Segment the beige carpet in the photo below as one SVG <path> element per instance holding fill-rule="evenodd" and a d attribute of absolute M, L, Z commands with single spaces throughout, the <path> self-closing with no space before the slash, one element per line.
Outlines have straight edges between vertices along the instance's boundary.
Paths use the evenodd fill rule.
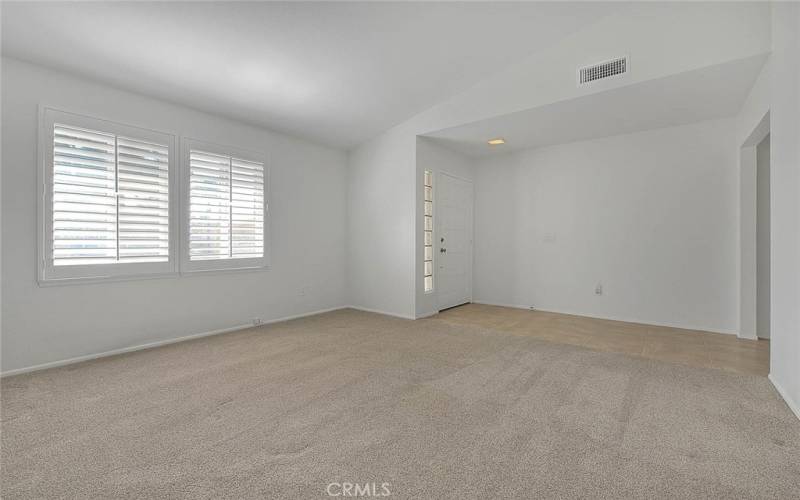
<path fill-rule="evenodd" d="M 690 367 L 597 351 L 436 320 L 407 321 L 354 311 L 337 312 L 7 379 L 2 384 L 2 498 L 325 498 L 329 483 L 378 483 L 387 483 L 392 498 L 797 498 L 800 493 L 800 424 L 765 378 Z"/>

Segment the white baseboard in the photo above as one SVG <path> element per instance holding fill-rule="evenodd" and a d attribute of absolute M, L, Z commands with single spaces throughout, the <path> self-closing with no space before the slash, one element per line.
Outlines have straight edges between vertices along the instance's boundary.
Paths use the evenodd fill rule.
<path fill-rule="evenodd" d="M 343 308 L 348 308 L 356 310 L 384 315 L 404 319 L 408 319 L 412 320 L 417 319 L 413 316 L 395 313 L 374 309 L 367 308 L 359 306 L 351 305 Z"/>
<path fill-rule="evenodd" d="M 512 304 L 496 303 L 474 300 L 473 303 L 479 304 L 514 308 L 561 314 L 591 318 L 648 325 L 701 331 L 732 335 L 739 334 L 735 330 L 713 329 L 706 327 L 700 327 L 688 325 L 664 322 L 655 322 L 638 319 L 624 318 L 611 316 L 595 315 L 572 311 L 536 308 L 533 309 L 529 306 Z"/>
<path fill-rule="evenodd" d="M 244 324 L 173 338 L 117 349 L 65 359 L 6 371 L 0 373 L 0 378 L 53 368 L 110 356 L 148 349 L 210 336 L 217 335 L 270 324 L 292 320 L 347 308 L 350 306 L 342 306 L 330 308 L 265 321 L 258 325 L 253 325 L 252 323 Z"/>
<path fill-rule="evenodd" d="M 531 306 L 513 304 L 492 302 L 488 301 L 477 300 L 473 300 L 472 303 L 476 304 L 487 305 L 491 306 L 504 307 L 528 310 L 542 310 L 538 309 L 531 309 Z"/>
<path fill-rule="evenodd" d="M 771 373 L 767 376 L 777 391 L 790 409 L 795 415 L 800 420 L 800 404 L 799 404 L 791 399 L 786 391 L 782 387 L 774 378 Z"/>

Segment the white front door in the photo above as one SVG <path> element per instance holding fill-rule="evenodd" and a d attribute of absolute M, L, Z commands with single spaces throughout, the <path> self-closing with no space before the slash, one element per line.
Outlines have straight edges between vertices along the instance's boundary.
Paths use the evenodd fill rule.
<path fill-rule="evenodd" d="M 440 310 L 470 302 L 472 298 L 473 187 L 471 182 L 441 172 L 439 180 L 435 207 L 438 224 L 436 237 L 438 249 L 435 258 L 437 269 L 435 280 L 438 285 L 438 306 Z"/>

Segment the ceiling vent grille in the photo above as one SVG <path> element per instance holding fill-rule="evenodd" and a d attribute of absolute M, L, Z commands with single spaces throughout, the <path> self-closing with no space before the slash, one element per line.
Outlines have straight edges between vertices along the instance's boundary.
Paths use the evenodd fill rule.
<path fill-rule="evenodd" d="M 623 74 L 627 72 L 629 65 L 627 56 L 579 68 L 578 73 L 578 80 L 579 86 L 590 82 Z"/>

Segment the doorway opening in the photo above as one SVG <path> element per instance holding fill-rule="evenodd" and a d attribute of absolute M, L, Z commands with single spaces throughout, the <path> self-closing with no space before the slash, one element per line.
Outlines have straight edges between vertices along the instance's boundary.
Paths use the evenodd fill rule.
<path fill-rule="evenodd" d="M 769 339 L 771 318 L 770 275 L 771 271 L 770 258 L 771 247 L 770 240 L 770 130 L 769 113 L 767 112 L 741 146 L 740 153 L 740 276 L 740 324 L 739 337 L 749 339 Z"/>

